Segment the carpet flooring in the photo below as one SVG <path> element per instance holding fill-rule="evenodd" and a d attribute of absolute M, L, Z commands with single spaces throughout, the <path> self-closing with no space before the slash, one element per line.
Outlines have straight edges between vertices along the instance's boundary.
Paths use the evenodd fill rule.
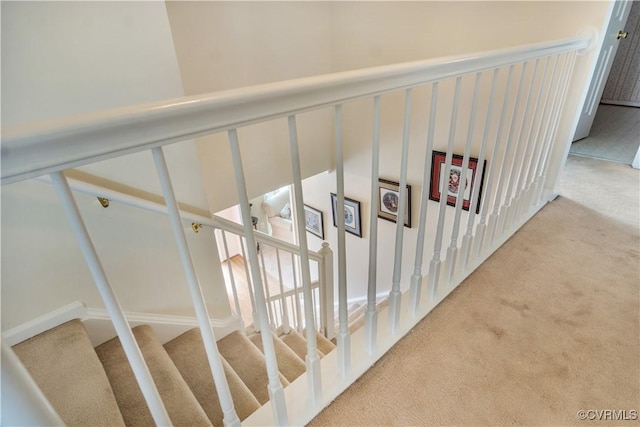
<path fill-rule="evenodd" d="M 338 425 L 638 425 L 637 415 L 640 410 L 640 251 L 638 199 L 640 195 L 640 172 L 627 166 L 584 158 L 570 157 L 560 187 L 560 197 L 545 207 L 355 383 L 312 421 L 311 426 Z M 617 411 L 618 420 L 606 420 L 605 410 Z M 579 411 L 584 411 L 589 419 L 582 421 Z M 615 187 L 622 179 L 626 184 Z"/>
<path fill-rule="evenodd" d="M 573 143 L 570 149 L 571 154 L 607 160 L 627 164 L 631 164 L 640 145 L 640 108 L 600 104 L 598 108 L 589 136 Z"/>

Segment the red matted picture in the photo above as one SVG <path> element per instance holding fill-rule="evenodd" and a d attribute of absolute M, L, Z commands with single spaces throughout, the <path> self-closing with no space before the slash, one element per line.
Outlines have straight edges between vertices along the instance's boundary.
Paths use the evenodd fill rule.
<path fill-rule="evenodd" d="M 444 185 L 446 189 L 448 205 L 455 206 L 458 197 L 462 197 L 462 208 L 468 211 L 472 203 L 471 198 L 473 191 L 475 185 L 480 185 L 477 197 L 476 208 L 476 213 L 480 212 L 480 202 L 482 194 L 482 186 L 484 179 L 484 171 L 487 168 L 483 166 L 483 172 L 478 184 L 477 174 L 478 164 L 478 159 L 474 158 L 469 158 L 468 166 L 465 171 L 462 170 L 463 156 L 457 155 L 452 155 L 452 161 L 448 177 L 445 177 L 445 165 L 446 153 L 437 151 L 433 151 L 432 157 L 431 180 L 429 199 L 436 201 L 440 201 Z M 486 159 L 484 163 L 486 165 Z"/>

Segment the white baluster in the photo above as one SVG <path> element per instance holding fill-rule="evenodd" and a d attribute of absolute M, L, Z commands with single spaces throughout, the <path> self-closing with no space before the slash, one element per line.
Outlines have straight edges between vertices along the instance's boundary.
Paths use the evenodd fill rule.
<path fill-rule="evenodd" d="M 335 129 L 335 145 L 336 167 L 337 198 L 336 205 L 337 227 L 338 279 L 338 299 L 339 329 L 337 337 L 338 360 L 339 370 L 342 377 L 346 377 L 350 368 L 350 361 L 351 345 L 348 327 L 347 290 L 346 277 L 346 254 L 345 223 L 344 200 L 344 171 L 343 148 L 342 119 L 342 105 L 336 105 L 334 117 Z"/>
<path fill-rule="evenodd" d="M 571 79 L 574 69 L 576 55 L 576 51 L 570 53 L 571 57 L 563 87 L 561 94 L 561 98 L 557 112 L 548 151 L 544 161 L 541 182 L 541 191 L 540 198 L 538 203 L 545 202 L 547 201 L 541 198 L 544 196 L 544 188 L 548 173 L 547 169 L 553 152 L 553 146 L 554 146 L 560 122 L 564 109 L 565 100 L 571 83 Z M 552 181 L 555 186 L 560 172 L 558 169 L 558 175 Z"/>
<path fill-rule="evenodd" d="M 513 136 L 515 124 L 518 114 L 525 78 L 528 62 L 524 62 L 521 69 L 521 74 L 512 115 L 506 140 L 505 150 L 500 169 L 500 174 L 494 202 L 494 209 L 489 219 L 490 223 L 489 232 L 489 241 L 492 246 L 499 228 L 498 220 L 504 221 L 505 211 L 504 205 L 500 210 L 502 199 L 502 191 L 504 184 L 512 178 L 507 175 L 507 163 L 511 154 L 511 150 L 514 140 Z"/>
<path fill-rule="evenodd" d="M 281 426 L 288 425 L 288 417 L 282 384 L 280 383 L 279 374 L 273 341 L 269 325 L 265 297 L 260 276 L 256 245 L 251 219 L 251 215 L 237 133 L 236 129 L 232 129 L 228 133 L 234 168 L 238 198 L 240 203 L 243 225 L 251 268 L 262 341 L 264 354 L 266 360 L 270 400 L 276 425 Z"/>
<path fill-rule="evenodd" d="M 250 266 L 249 261 L 246 254 L 247 252 L 245 246 L 246 240 L 240 237 L 241 249 L 242 253 L 243 263 L 248 291 L 250 297 L 250 301 L 252 309 L 252 319 L 255 331 L 260 332 L 261 328 L 258 316 L 256 304 L 255 297 L 253 290 L 252 281 L 250 273 Z"/>
<path fill-rule="evenodd" d="M 525 153 L 523 157 L 523 161 L 515 188 L 515 197 L 513 201 L 514 215 L 512 215 L 512 220 L 520 220 L 522 205 L 524 188 L 526 183 L 526 179 L 530 166 L 534 149 L 536 144 L 533 138 L 534 133 L 533 130 L 538 121 L 544 85 L 548 73 L 549 57 L 546 58 L 542 77 L 539 86 L 536 98 L 536 102 L 533 117 L 531 121 L 531 125 L 526 139 L 527 143 Z M 512 221 L 509 225 L 513 225 Z"/>
<path fill-rule="evenodd" d="M 553 129 L 560 103 L 560 94 L 566 77 L 568 73 L 569 58 L 568 53 L 565 54 L 561 70 L 560 77 L 558 78 L 555 92 L 552 102 L 552 106 L 547 121 L 539 159 L 536 169 L 536 178 L 534 182 L 533 206 L 538 206 L 540 201 L 540 196 L 542 189 L 541 185 L 542 179 L 543 167 L 548 149 L 552 143 L 552 139 Z"/>
<path fill-rule="evenodd" d="M 61 426 L 65 424 L 11 347 L 2 339 L 1 348 L 1 387 L 3 391 L 2 396 L 2 412 L 0 420 L 3 426 L 19 426 L 23 425 L 44 426 Z"/>
<path fill-rule="evenodd" d="M 569 56 L 565 54 L 561 73 L 556 88 L 555 96 L 552 103 L 552 106 L 547 123 L 540 157 L 538 161 L 534 194 L 534 206 L 539 206 L 542 190 L 542 177 L 544 165 L 547 153 L 552 143 L 552 138 L 553 130 L 560 106 L 561 92 L 565 79 L 568 74 Z"/>
<path fill-rule="evenodd" d="M 434 242 L 434 252 L 430 265 L 428 281 L 429 294 L 431 301 L 435 301 L 437 294 L 440 276 L 440 271 L 441 261 L 440 256 L 442 248 L 442 242 L 444 230 L 444 222 L 446 214 L 447 198 L 447 187 L 445 182 L 441 182 L 442 190 L 440 196 L 438 216 L 438 221 L 436 231 L 436 236 Z M 454 102 L 453 102 L 451 119 L 450 120 L 449 137 L 445 162 L 444 177 L 448 177 L 450 173 L 453 154 L 453 148 L 455 140 L 455 136 L 461 81 L 461 77 L 457 77 L 455 83 Z"/>
<path fill-rule="evenodd" d="M 446 275 L 447 285 L 450 284 L 454 276 L 457 253 L 457 243 L 460 225 L 462 208 L 466 183 L 466 172 L 468 168 L 471 145 L 473 138 L 473 132 L 477 108 L 477 102 L 480 84 L 481 74 L 480 72 L 476 74 L 474 86 L 474 91 L 472 101 L 472 107 L 470 115 L 466 141 L 461 168 L 462 172 L 459 183 L 460 184 L 458 196 L 456 199 L 453 225 L 450 244 L 447 250 Z M 445 184 L 443 181 L 443 189 Z M 447 178 L 449 175 L 445 175 Z"/>
<path fill-rule="evenodd" d="M 309 393 L 310 401 L 317 405 L 320 401 L 322 392 L 320 369 L 320 360 L 318 355 L 315 331 L 308 251 L 305 221 L 301 220 L 297 225 L 297 234 L 299 242 L 302 278 L 307 344 L 307 353 L 306 358 Z M 289 128 L 289 137 L 295 198 L 295 207 L 298 218 L 305 219 L 300 166 L 300 158 L 298 144 L 296 122 L 295 116 L 289 116 L 288 120 Z"/>
<path fill-rule="evenodd" d="M 476 245 L 474 251 L 478 256 L 482 252 L 484 248 L 490 246 L 490 241 L 489 237 L 485 242 L 485 237 L 491 235 L 491 230 L 495 229 L 495 222 L 496 218 L 494 214 L 488 217 L 488 213 L 491 203 L 491 199 L 494 180 L 499 180 L 501 172 L 498 168 L 498 155 L 500 150 L 502 137 L 507 109 L 508 101 L 510 97 L 514 65 L 510 65 L 506 84 L 506 88 L 502 103 L 500 116 L 497 129 L 497 134 L 495 138 L 489 167 L 490 166 L 481 203 L 482 212 L 480 222 L 477 228 L 474 241 Z M 496 200 L 498 198 L 497 191 L 495 195 Z"/>
<path fill-rule="evenodd" d="M 394 334 L 398 331 L 400 314 L 401 295 L 400 286 L 402 261 L 403 238 L 406 209 L 406 205 L 408 204 L 406 187 L 407 181 L 408 157 L 410 133 L 411 104 L 412 98 L 412 89 L 410 88 L 405 91 L 405 106 L 403 128 L 403 134 L 400 177 L 399 182 L 399 195 L 396 225 L 396 229 L 392 288 L 389 294 L 389 305 L 391 325 L 391 333 Z"/>
<path fill-rule="evenodd" d="M 99 293 L 115 329 L 142 393 L 146 401 L 155 423 L 162 426 L 168 426 L 172 424 L 140 350 L 118 301 L 108 280 L 84 223 L 65 177 L 61 172 L 55 172 L 50 175 L 57 194 L 61 202 L 70 225 L 86 261 Z"/>
<path fill-rule="evenodd" d="M 377 290 L 377 211 L 379 204 L 379 193 L 378 189 L 379 169 L 380 111 L 380 96 L 375 96 L 373 102 L 373 131 L 372 154 L 371 188 L 370 217 L 370 231 L 368 277 L 367 302 L 367 309 L 365 315 L 365 339 L 366 351 L 372 355 L 376 347 L 377 323 L 376 296 Z"/>
<path fill-rule="evenodd" d="M 273 307 L 273 303 L 271 298 L 268 280 L 266 266 L 264 259 L 264 250 L 259 252 L 262 269 L 263 283 L 266 297 L 268 313 L 270 321 L 271 326 L 275 332 L 277 328 L 277 324 Z"/>
<path fill-rule="evenodd" d="M 318 287 L 313 289 L 315 316 L 316 333 L 317 332 L 321 332 L 321 326 L 322 322 L 321 317 L 321 313 L 322 309 L 321 304 L 320 287 Z"/>
<path fill-rule="evenodd" d="M 278 248 L 275 248 L 276 254 L 277 265 L 279 282 L 279 286 L 281 299 L 282 311 L 282 319 L 283 333 L 289 334 L 291 329 L 290 327 L 290 323 L 287 304 L 285 296 L 282 271 L 281 262 L 280 256 Z"/>
<path fill-rule="evenodd" d="M 236 316 L 240 318 L 244 328 L 245 325 L 241 310 L 239 299 L 237 291 L 233 269 L 231 264 L 230 255 L 227 242 L 225 230 L 220 229 L 221 232 L 225 254 L 225 258 L 227 263 L 228 269 L 228 273 L 230 280 L 234 302 L 235 312 L 236 310 Z M 214 233 L 214 239 L 215 237 L 215 231 Z"/>
<path fill-rule="evenodd" d="M 205 303 L 203 294 L 188 245 L 174 192 L 162 148 L 151 149 L 153 156 L 172 227 L 185 273 L 205 349 L 216 387 L 220 404 L 224 414 L 224 422 L 228 425 L 240 425 L 240 421 L 236 413 L 224 370 L 218 350 L 214 333 L 210 321 L 210 317 Z"/>
<path fill-rule="evenodd" d="M 332 339 L 336 336 L 335 329 L 334 299 L 333 274 L 333 252 L 330 248 L 328 242 L 323 242 L 321 248 L 317 253 L 322 256 L 322 261 L 319 265 L 319 273 L 320 285 L 322 290 L 321 299 L 323 303 L 323 312 L 322 326 L 325 337 Z"/>
<path fill-rule="evenodd" d="M 529 169 L 525 191 L 526 199 L 523 203 L 529 214 L 532 202 L 532 196 L 534 192 L 534 184 L 537 169 L 544 145 L 544 132 L 541 133 L 542 127 L 545 122 L 549 125 L 552 105 L 551 96 L 552 90 L 556 81 L 558 81 L 559 76 L 557 75 L 558 67 L 560 60 L 560 54 L 554 55 L 554 65 L 547 86 L 543 111 L 540 118 L 534 139 L 535 143 L 535 148 L 532 156 L 530 169 Z"/>
<path fill-rule="evenodd" d="M 432 158 L 435 124 L 437 109 L 438 87 L 438 81 L 432 84 L 429 124 L 427 136 L 427 145 L 425 155 L 423 174 L 419 222 L 418 227 L 418 233 L 416 245 L 416 251 L 413 274 L 411 278 L 410 289 L 410 308 L 412 316 L 416 316 L 419 308 L 422 284 L 422 267 L 428 202 L 429 188 Z"/>
<path fill-rule="evenodd" d="M 538 194 L 541 177 L 538 175 L 542 172 L 542 167 L 546 153 L 547 145 L 550 141 L 551 133 L 556 110 L 559 103 L 559 94 L 565 75 L 567 68 L 567 56 L 565 55 L 559 75 L 555 80 L 555 85 L 552 94 L 550 109 L 547 116 L 541 143 L 540 154 L 535 160 L 536 164 L 534 172 L 531 200 L 530 204 L 534 207 L 538 205 Z M 558 63 L 560 62 L 560 58 L 558 55 Z"/>
<path fill-rule="evenodd" d="M 525 102 L 525 108 L 519 128 L 518 135 L 515 141 L 515 152 L 511 163 L 508 183 L 505 195 L 505 204 L 504 208 L 505 214 L 502 223 L 501 235 L 510 229 L 513 217 L 514 209 L 512 202 L 514 188 L 522 161 L 522 151 L 524 146 L 522 137 L 527 121 L 529 115 L 529 111 L 531 107 L 531 96 L 534 86 L 537 72 L 539 65 L 540 59 L 536 59 L 535 63 Z"/>
<path fill-rule="evenodd" d="M 492 120 L 499 69 L 494 69 L 490 95 L 483 133 L 480 151 L 478 157 L 478 165 L 471 195 L 471 201 L 467 223 L 467 227 L 461 245 L 461 271 L 466 271 L 469 261 L 471 250 L 472 233 L 480 194 L 480 189 L 484 173 L 485 159 L 489 131 L 490 129 Z M 477 230 L 476 236 L 482 239 Z"/>
<path fill-rule="evenodd" d="M 296 330 L 301 333 L 303 329 L 303 319 L 301 311 L 299 294 L 298 283 L 298 275 L 296 269 L 297 262 L 293 253 L 291 254 L 292 270 L 292 275 L 294 287 L 294 298 L 296 318 Z"/>

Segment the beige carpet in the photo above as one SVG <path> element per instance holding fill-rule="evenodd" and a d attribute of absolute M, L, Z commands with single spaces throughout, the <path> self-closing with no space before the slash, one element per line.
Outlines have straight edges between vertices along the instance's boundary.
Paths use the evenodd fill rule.
<path fill-rule="evenodd" d="M 577 415 L 580 410 L 625 410 L 627 419 L 640 409 L 640 240 L 638 234 L 638 199 L 640 195 L 640 172 L 623 165 L 570 157 L 561 186 L 562 196 L 541 211 L 441 304 L 421 322 L 369 371 L 310 423 L 314 426 L 334 425 L 601 425 L 601 421 L 581 421 Z M 638 425 L 638 420 L 608 422 L 613 425 Z"/>
<path fill-rule="evenodd" d="M 132 329 L 133 333 L 173 425 L 178 426 L 211 426 L 209 419 L 178 370 L 148 325 L 141 325 Z M 119 339 L 116 337 L 95 348 L 109 380 L 126 425 L 131 426 L 156 426 L 128 361 Z"/>
<path fill-rule="evenodd" d="M 84 326 L 79 320 L 75 319 L 29 339 L 12 348 L 67 426 L 125 426 L 124 422 L 108 379 L 90 341 Z"/>
<path fill-rule="evenodd" d="M 575 155 L 608 160 L 629 165 L 633 160 L 640 145 L 640 108 L 600 104 L 597 111 L 589 136 L 573 143 L 570 149 L 570 153 Z"/>
<path fill-rule="evenodd" d="M 214 426 L 223 426 L 223 414 L 219 401 L 205 349 L 199 328 L 194 328 L 165 344 L 164 347 L 201 406 Z M 260 404 L 237 374 L 225 360 L 221 358 L 230 391 L 238 417 L 243 420 L 260 408 Z"/>
<path fill-rule="evenodd" d="M 306 366 L 304 362 L 286 343 L 279 339 L 275 333 L 272 333 L 273 343 L 279 372 L 291 383 L 306 371 Z M 251 333 L 248 337 L 259 350 L 264 354 L 264 350 L 263 346 L 261 333 Z"/>
<path fill-rule="evenodd" d="M 238 331 L 234 331 L 217 342 L 219 351 L 224 358 L 235 371 L 256 398 L 260 404 L 264 404 L 269 401 L 268 384 L 269 380 L 267 374 L 265 357 L 255 345 L 244 335 Z M 280 373 L 280 378 L 281 384 L 285 387 L 289 385 L 289 381 Z"/>

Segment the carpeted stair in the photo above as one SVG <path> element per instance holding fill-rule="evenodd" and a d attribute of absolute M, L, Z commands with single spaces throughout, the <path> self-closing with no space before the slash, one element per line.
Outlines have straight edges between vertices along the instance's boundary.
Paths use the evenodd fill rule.
<path fill-rule="evenodd" d="M 45 332 L 14 346 L 13 349 L 50 402 L 67 425 L 99 425 L 124 426 L 125 422 L 118 408 L 114 394 L 104 370 L 92 346 L 83 324 L 76 319 Z"/>
<path fill-rule="evenodd" d="M 214 425 L 222 425 L 223 415 L 218 399 L 207 357 L 199 329 L 195 328 L 166 343 L 164 347 L 209 418 Z M 240 419 L 243 420 L 260 408 L 261 404 L 226 360 L 222 357 L 222 362 L 236 411 Z"/>
<path fill-rule="evenodd" d="M 83 325 L 77 318 L 12 347 L 67 425 L 74 426 L 151 426 L 155 425 L 118 338 L 113 339 L 93 348 Z M 221 426 L 223 417 L 199 329 L 192 329 L 162 345 L 148 325 L 133 327 L 133 332 L 173 424 L 179 426 Z M 260 334 L 235 331 L 217 341 L 219 350 L 236 411 L 240 419 L 244 420 L 269 400 L 265 358 L 262 352 L 262 343 Z M 288 335 L 273 336 L 281 383 L 286 386 L 305 372 L 306 341 L 302 335 L 292 331 Z M 318 349 L 324 355 L 336 347 L 328 340 L 318 333 Z"/>
<path fill-rule="evenodd" d="M 133 328 L 133 332 L 142 353 L 171 420 L 174 425 L 210 425 L 207 416 L 162 345 L 157 339 L 149 326 L 144 325 Z M 112 387 L 126 424 L 133 426 L 154 426 L 155 424 L 136 381 L 135 377 L 118 338 L 115 338 L 99 346 L 95 349 L 104 367 Z"/>

